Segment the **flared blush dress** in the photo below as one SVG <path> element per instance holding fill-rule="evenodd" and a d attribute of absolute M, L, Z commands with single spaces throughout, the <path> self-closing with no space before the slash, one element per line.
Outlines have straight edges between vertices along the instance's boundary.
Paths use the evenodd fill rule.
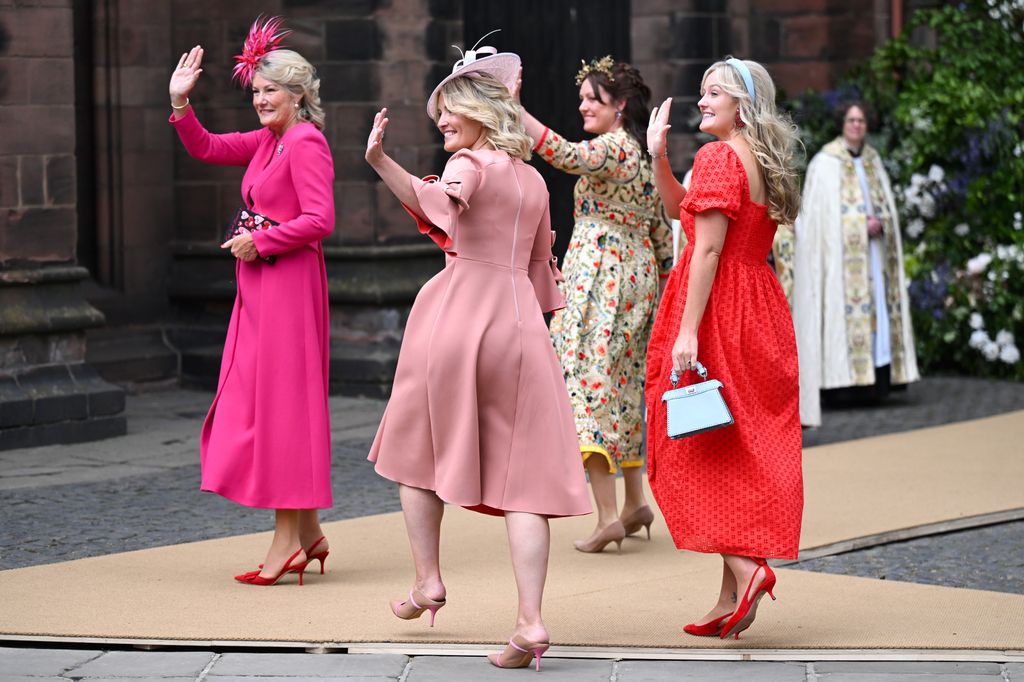
<path fill-rule="evenodd" d="M 368 456 L 381 476 L 408 486 L 435 491 L 442 501 L 498 516 L 510 511 L 556 516 L 586 515 L 591 508 L 567 391 L 542 314 L 565 305 L 557 286 L 558 272 L 553 258 L 547 188 L 537 170 L 499 150 L 461 150 L 451 157 L 441 178 L 412 179 L 421 214 L 412 213 L 421 230 L 446 252 L 446 267 L 421 288 L 408 318 L 391 396 Z"/>
<path fill-rule="evenodd" d="M 237 290 L 224 347 L 217 391 L 201 432 L 202 490 L 216 493 L 246 506 L 279 509 L 308 509 L 332 507 L 330 438 L 328 397 L 329 337 L 327 280 L 321 241 L 334 230 L 333 161 L 324 135 L 311 123 L 297 123 L 279 138 L 268 128 L 242 133 L 210 134 L 190 110 L 183 119 L 171 120 L 189 155 L 207 163 L 248 167 L 243 177 L 241 201 L 245 207 L 281 224 L 251 233 L 259 255 L 274 258 L 273 264 L 261 259 L 235 262 Z"/>
<path fill-rule="evenodd" d="M 734 150 L 722 141 L 702 146 L 696 157 L 691 185 L 681 205 L 681 220 L 688 244 L 670 275 L 655 322 L 647 354 L 648 476 L 655 497 L 677 547 L 702 552 L 785 559 L 797 559 L 803 507 L 802 458 L 797 350 L 792 320 L 783 290 L 767 261 L 777 227 L 764 206 L 751 201 L 745 168 Z M 709 377 L 723 382 L 722 393 L 735 419 L 734 425 L 677 440 L 668 439 L 663 393 L 671 389 L 672 347 L 677 337 L 686 300 L 695 233 L 695 214 L 718 209 L 730 220 L 712 289 L 698 332 L 698 360 L 707 368 Z M 683 373 L 683 384 L 701 381 L 693 371 Z"/>

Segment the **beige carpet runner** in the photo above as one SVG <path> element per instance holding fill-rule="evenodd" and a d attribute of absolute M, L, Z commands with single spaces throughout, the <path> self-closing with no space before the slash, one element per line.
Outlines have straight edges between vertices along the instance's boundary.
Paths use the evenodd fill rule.
<path fill-rule="evenodd" d="M 222 642 L 227 641 L 329 644 L 405 642 L 426 645 L 492 643 L 506 640 L 515 616 L 515 593 L 502 520 L 449 507 L 444 524 L 443 563 L 450 598 L 432 630 L 426 618 L 405 623 L 391 616 L 386 600 L 404 595 L 413 577 L 401 514 L 389 514 L 327 524 L 332 550 L 325 576 L 311 575 L 300 589 L 295 575 L 271 589 L 234 584 L 230 576 L 256 565 L 269 538 L 263 534 L 200 542 L 0 572 L 0 637 L 7 639 L 65 638 L 95 640 Z M 706 611 L 716 596 L 720 574 L 718 557 L 676 551 L 659 516 L 651 540 L 627 539 L 622 550 L 587 556 L 572 550 L 571 541 L 591 530 L 591 517 L 552 521 L 553 546 L 544 613 L 555 643 L 564 647 L 699 649 L 885 649 L 1024 650 L 1024 596 L 778 569 L 777 602 L 762 601 L 755 625 L 736 642 L 682 635 L 679 628 Z M 1024 412 L 982 420 L 819 447 L 805 451 L 806 504 L 803 548 L 811 548 L 917 526 L 1024 508 Z"/>

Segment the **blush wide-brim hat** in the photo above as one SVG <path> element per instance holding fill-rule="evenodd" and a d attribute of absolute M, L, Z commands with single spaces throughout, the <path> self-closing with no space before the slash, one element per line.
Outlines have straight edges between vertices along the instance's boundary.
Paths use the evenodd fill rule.
<path fill-rule="evenodd" d="M 517 79 L 521 62 L 519 55 L 509 52 L 497 53 L 494 47 L 481 47 L 475 50 L 470 50 L 465 53 L 464 57 L 455 63 L 452 73 L 441 81 L 434 89 L 427 101 L 427 112 L 431 119 L 436 120 L 436 111 L 438 97 L 443 86 L 455 78 L 476 73 L 488 73 L 505 85 L 511 93 Z"/>

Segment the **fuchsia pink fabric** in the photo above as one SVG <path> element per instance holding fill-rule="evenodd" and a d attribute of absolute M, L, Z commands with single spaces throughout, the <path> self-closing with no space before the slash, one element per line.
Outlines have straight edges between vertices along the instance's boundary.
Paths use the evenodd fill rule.
<path fill-rule="evenodd" d="M 215 135 L 205 130 L 191 111 L 180 120 L 170 119 L 190 156 L 211 164 L 248 166 L 242 182 L 242 203 L 281 224 L 253 235 L 260 256 L 276 256 L 276 263 L 236 261 L 237 292 L 225 343 L 217 393 L 203 426 L 201 439 L 202 487 L 246 506 L 270 508 L 323 508 L 332 506 L 328 396 L 329 338 L 327 282 L 321 241 L 334 230 L 333 163 L 325 137 L 312 123 L 296 123 L 279 140 L 270 129 Z"/>
<path fill-rule="evenodd" d="M 381 476 L 409 486 L 432 490 L 444 501 L 493 515 L 516 510 L 552 516 L 580 515 L 591 511 L 567 389 L 542 314 L 565 305 L 556 283 L 546 185 L 535 169 L 503 152 L 461 150 L 451 157 L 441 179 L 413 180 L 422 215 L 413 214 L 421 230 L 448 253 L 446 268 L 421 288 L 406 326 L 392 393 L 369 456 Z"/>

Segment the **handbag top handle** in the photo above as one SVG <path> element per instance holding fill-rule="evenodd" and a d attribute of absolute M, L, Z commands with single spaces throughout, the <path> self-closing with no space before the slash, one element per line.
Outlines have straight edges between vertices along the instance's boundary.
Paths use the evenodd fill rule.
<path fill-rule="evenodd" d="M 698 360 L 694 369 L 703 380 L 706 382 L 708 371 Z M 679 382 L 681 377 L 677 370 L 673 367 L 670 378 L 673 389 L 676 387 Z"/>

